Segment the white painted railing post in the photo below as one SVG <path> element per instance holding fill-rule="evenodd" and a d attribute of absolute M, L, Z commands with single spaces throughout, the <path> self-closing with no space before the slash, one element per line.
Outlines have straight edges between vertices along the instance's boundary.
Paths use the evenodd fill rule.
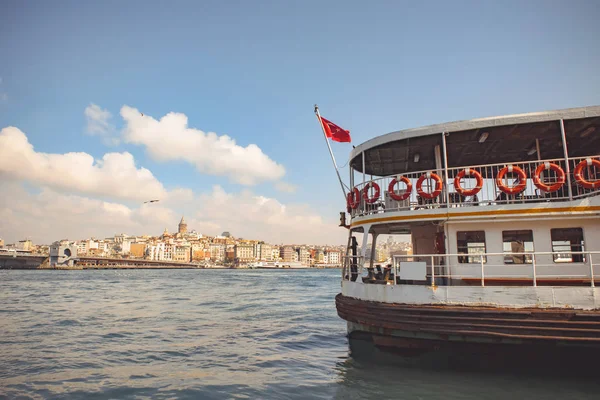
<path fill-rule="evenodd" d="M 434 257 L 432 254 L 431 259 L 431 285 L 432 287 L 435 286 L 435 270 Z"/>
<path fill-rule="evenodd" d="M 565 168 L 568 188 L 568 192 L 569 200 L 573 200 L 573 195 L 571 181 L 571 173 L 569 159 L 567 143 L 566 134 L 564 126 L 564 121 L 562 118 L 559 122 L 560 126 L 562 143 L 563 150 L 565 163 Z"/>
<path fill-rule="evenodd" d="M 480 256 L 481 272 L 481 286 L 484 287 L 485 287 L 484 276 L 484 268 L 483 255 Z"/>
<path fill-rule="evenodd" d="M 594 276 L 594 269 L 593 265 L 592 254 L 590 253 L 588 253 L 590 268 L 591 287 L 593 288 L 595 287 Z"/>
<path fill-rule="evenodd" d="M 533 286 L 536 287 L 537 287 L 537 283 L 536 266 L 536 261 L 535 254 L 532 254 L 532 259 L 533 277 Z"/>

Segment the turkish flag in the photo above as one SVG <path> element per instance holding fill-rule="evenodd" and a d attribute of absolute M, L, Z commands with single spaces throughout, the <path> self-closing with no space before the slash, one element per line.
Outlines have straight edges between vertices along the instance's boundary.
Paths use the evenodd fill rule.
<path fill-rule="evenodd" d="M 321 120 L 326 133 L 326 136 L 334 141 L 339 142 L 351 142 L 350 132 L 344 129 L 322 117 L 321 116 Z"/>

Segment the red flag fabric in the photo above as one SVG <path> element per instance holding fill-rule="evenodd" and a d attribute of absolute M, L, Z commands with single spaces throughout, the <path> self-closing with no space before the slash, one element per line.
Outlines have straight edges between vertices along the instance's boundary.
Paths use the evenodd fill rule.
<path fill-rule="evenodd" d="M 326 119 L 321 116 L 321 120 L 326 133 L 326 136 L 334 141 L 339 142 L 351 142 L 350 132 L 342 128 Z"/>

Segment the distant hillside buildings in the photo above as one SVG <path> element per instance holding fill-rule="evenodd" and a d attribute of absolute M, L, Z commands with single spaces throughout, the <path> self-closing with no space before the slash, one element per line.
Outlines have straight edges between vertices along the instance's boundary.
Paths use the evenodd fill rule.
<path fill-rule="evenodd" d="M 342 265 L 345 246 L 283 245 L 270 244 L 259 240 L 251 240 L 233 237 L 228 231 L 216 236 L 205 236 L 193 230 L 188 231 L 188 226 L 183 216 L 178 225 L 177 233 L 171 235 L 166 228 L 161 236 L 130 236 L 124 233 L 102 239 L 89 238 L 75 241 L 63 240 L 55 242 L 53 246 L 57 249 L 76 249 L 77 256 L 116 257 L 165 261 L 209 263 L 239 265 L 257 262 L 299 262 L 306 265 Z M 377 246 L 375 253 L 377 262 L 382 262 L 395 254 L 405 254 L 410 251 L 410 245 L 406 243 L 395 243 L 390 238 Z M 33 253 L 48 254 L 49 250 L 48 246 L 36 246 L 29 240 L 22 240 L 15 244 L 5 246 L 4 241 L 0 238 L 0 249 L 16 249 Z M 371 255 L 370 248 L 366 254 Z"/>

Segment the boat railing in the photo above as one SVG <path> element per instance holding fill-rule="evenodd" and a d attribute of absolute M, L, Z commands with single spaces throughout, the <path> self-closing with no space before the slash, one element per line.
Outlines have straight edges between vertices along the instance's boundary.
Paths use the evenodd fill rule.
<path fill-rule="evenodd" d="M 595 287 L 595 276 L 600 273 L 600 251 L 566 251 L 564 252 L 514 252 L 492 253 L 431 254 L 419 255 L 396 255 L 392 256 L 393 278 L 388 284 L 412 284 L 436 286 L 478 286 L 485 287 L 486 285 L 525 286 L 549 285 L 554 286 L 570 286 L 574 285 Z M 366 267 L 359 268 L 361 277 Z"/>
<path fill-rule="evenodd" d="M 445 169 L 419 171 L 398 175 L 375 178 L 356 185 L 359 195 L 358 203 L 351 213 L 353 217 L 386 212 L 439 208 L 482 206 L 505 204 L 521 204 L 572 200 L 596 194 L 600 188 L 586 188 L 576 181 L 574 172 L 579 164 L 588 160 L 598 160 L 600 156 L 579 157 L 526 161 L 510 163 L 464 166 Z M 515 172 L 519 169 L 525 174 L 523 190 L 515 194 L 508 194 L 500 188 L 499 183 L 510 189 L 518 183 L 518 177 Z M 586 179 L 590 181 L 600 180 L 600 168 L 586 166 L 582 172 Z M 545 170 L 541 173 L 541 183 L 550 186 L 558 184 L 554 191 L 547 191 L 535 185 L 534 177 L 539 167 L 543 165 Z M 435 191 L 436 181 L 426 174 L 435 174 L 440 178 L 442 186 L 440 194 L 430 199 L 426 195 Z M 564 173 L 563 184 L 559 183 L 560 176 L 555 172 L 547 171 L 552 164 L 558 166 Z M 412 187 L 408 195 L 406 183 L 396 183 L 390 188 L 393 180 L 399 181 L 405 177 Z M 417 190 L 418 182 L 424 175 L 421 188 L 425 195 L 419 195 Z M 509 171 L 505 172 L 502 179 L 498 180 L 499 173 L 506 167 Z M 371 183 L 376 183 L 379 188 L 379 196 Z M 459 174 L 466 175 L 457 181 L 454 180 Z M 476 174 L 481 177 L 479 186 Z M 367 196 L 364 195 L 364 190 L 367 185 Z M 406 197 L 402 199 L 395 199 L 391 197 Z M 469 194 L 471 190 L 478 193 Z M 465 174 L 467 168 L 469 173 Z"/>
<path fill-rule="evenodd" d="M 364 257 L 360 256 L 344 255 L 346 256 L 342 256 L 342 280 L 351 280 L 353 270 L 358 277 L 362 274 L 362 269 L 364 265 L 364 261 L 365 261 Z"/>

